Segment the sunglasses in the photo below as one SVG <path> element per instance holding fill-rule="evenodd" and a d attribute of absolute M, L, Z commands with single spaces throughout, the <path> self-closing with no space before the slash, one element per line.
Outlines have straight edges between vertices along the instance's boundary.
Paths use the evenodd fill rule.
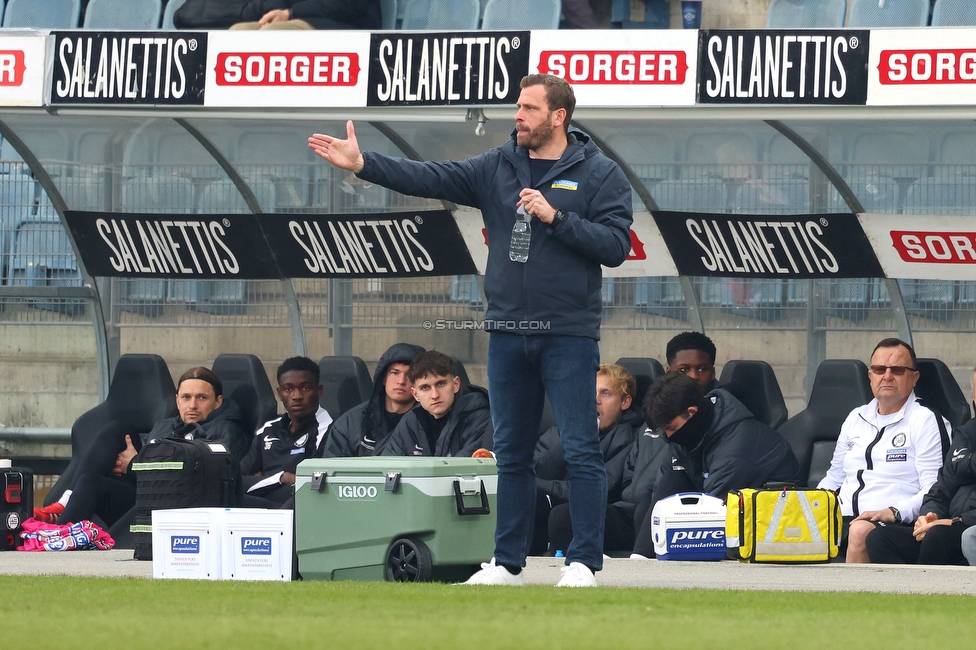
<path fill-rule="evenodd" d="M 915 372 L 916 368 L 898 365 L 887 366 L 885 365 L 871 365 L 869 368 L 869 372 L 879 376 L 884 375 L 889 369 L 893 376 L 901 376 L 908 372 Z"/>

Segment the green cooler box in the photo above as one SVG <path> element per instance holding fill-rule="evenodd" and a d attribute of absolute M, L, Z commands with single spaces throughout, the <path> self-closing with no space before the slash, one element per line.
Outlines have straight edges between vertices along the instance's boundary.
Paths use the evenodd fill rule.
<path fill-rule="evenodd" d="M 297 470 L 295 507 L 296 545 L 300 573 L 304 579 L 337 580 L 387 580 L 405 582 L 437 580 L 462 581 L 493 556 L 497 473 L 494 459 L 452 458 L 373 457 L 361 458 L 310 459 L 300 463 Z"/>

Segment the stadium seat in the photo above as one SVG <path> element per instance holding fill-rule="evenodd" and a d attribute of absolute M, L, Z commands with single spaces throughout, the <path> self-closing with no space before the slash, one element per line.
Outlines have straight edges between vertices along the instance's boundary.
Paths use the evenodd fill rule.
<path fill-rule="evenodd" d="M 8 0 L 5 8 L 3 24 L 3 28 L 67 29 L 78 28 L 81 10 L 81 0 Z"/>
<path fill-rule="evenodd" d="M 846 0 L 772 0 L 767 11 L 766 29 L 821 28 L 843 28 L 847 10 Z"/>
<path fill-rule="evenodd" d="M 690 180 L 665 180 L 648 189 L 660 210 L 691 212 L 724 213 L 728 212 L 728 205 L 726 185 L 719 178 L 704 177 Z"/>
<path fill-rule="evenodd" d="M 373 382 L 365 363 L 357 356 L 325 356 L 319 362 L 321 377 L 320 381 L 325 389 L 319 403 L 335 419 L 351 408 L 367 400 L 372 392 Z"/>
<path fill-rule="evenodd" d="M 461 379 L 461 385 L 469 385 L 470 383 L 465 367 L 462 361 L 455 357 L 451 357 L 454 363 L 454 369 L 455 375 Z"/>
<path fill-rule="evenodd" d="M 951 320 L 955 314 L 955 282 L 950 280 L 899 279 L 898 283 L 902 294 L 907 313 L 937 321 L 943 322 Z"/>
<path fill-rule="evenodd" d="M 636 386 L 631 409 L 640 413 L 643 400 L 651 383 L 665 374 L 665 369 L 659 361 L 653 358 L 641 358 L 625 357 L 617 360 L 616 364 L 625 368 L 635 378 Z"/>
<path fill-rule="evenodd" d="M 382 30 L 395 30 L 397 26 L 398 14 L 398 4 L 397 0 L 381 0 Z"/>
<path fill-rule="evenodd" d="M 124 212 L 151 213 L 187 214 L 194 212 L 194 186 L 191 180 L 184 177 L 171 175 L 164 177 L 147 177 L 139 175 L 123 180 L 120 206 Z"/>
<path fill-rule="evenodd" d="M 941 360 L 933 358 L 919 358 L 916 365 L 919 371 L 919 379 L 915 389 L 915 394 L 927 405 L 941 413 L 950 423 L 953 428 L 958 428 L 971 419 L 970 404 L 948 367 Z"/>
<path fill-rule="evenodd" d="M 485 30 L 542 29 L 558 29 L 561 12 L 561 0 L 533 0 L 529 2 L 522 0 L 488 0 L 483 13 L 481 28 Z"/>
<path fill-rule="evenodd" d="M 959 165 L 952 165 L 938 168 L 932 177 L 921 178 L 913 183 L 908 189 L 904 204 L 903 212 L 907 214 L 927 214 L 968 216 L 972 208 L 976 203 L 976 168 Z"/>
<path fill-rule="evenodd" d="M 882 3 L 877 0 L 853 0 L 847 23 L 847 28 L 868 28 L 928 26 L 930 0 L 886 0 Z"/>
<path fill-rule="evenodd" d="M 8 271 L 8 286 L 59 287 L 82 286 L 82 279 L 70 241 L 67 234 L 55 215 L 51 219 L 42 215 L 37 215 L 18 224 L 14 233 Z M 55 299 L 32 300 L 27 303 L 34 308 L 77 316 L 86 309 L 83 301 Z"/>
<path fill-rule="evenodd" d="M 401 29 L 406 30 L 477 30 L 480 20 L 480 0 L 405 0 L 403 18 Z"/>
<path fill-rule="evenodd" d="M 239 316 L 245 314 L 248 300 L 247 282 L 230 280 L 200 280 L 194 282 L 191 288 L 191 295 L 188 301 L 188 308 L 201 312 L 218 315 L 230 315 Z"/>
<path fill-rule="evenodd" d="M 166 298 L 166 287 L 167 283 L 165 280 L 118 279 L 115 281 L 119 291 L 118 308 L 123 311 L 140 314 L 145 316 L 156 317 L 162 315 Z"/>
<path fill-rule="evenodd" d="M 137 30 L 154 30 L 159 28 L 162 10 L 162 0 L 89 0 L 85 13 L 83 24 L 84 29 Z"/>
<path fill-rule="evenodd" d="M 636 277 L 634 300 L 637 309 L 646 313 L 684 321 L 687 319 L 687 304 L 678 278 L 663 276 L 659 277 Z"/>
<path fill-rule="evenodd" d="M 754 360 L 731 360 L 724 365 L 719 381 L 720 387 L 731 393 L 749 409 L 757 419 L 776 429 L 788 419 L 788 413 L 782 393 L 772 367 L 764 361 Z"/>
<path fill-rule="evenodd" d="M 748 181 L 739 186 L 735 193 L 733 204 L 733 212 L 748 214 L 801 214 L 810 212 L 810 195 L 808 178 L 796 178 L 758 179 Z"/>
<path fill-rule="evenodd" d="M 260 425 L 276 416 L 277 412 L 277 400 L 264 366 L 257 356 L 249 354 L 220 354 L 214 361 L 212 370 L 222 381 L 225 399 L 232 399 L 240 409 L 244 417 L 245 431 L 250 438 Z"/>
<path fill-rule="evenodd" d="M 82 415 L 76 420 L 71 430 L 72 460 L 44 501 L 45 506 L 57 501 L 72 480 L 77 467 L 76 462 L 106 424 L 114 420 L 133 433 L 148 433 L 159 420 L 177 415 L 175 398 L 176 389 L 166 363 L 160 356 L 151 354 L 127 354 L 120 357 L 114 373 L 106 400 Z"/>
<path fill-rule="evenodd" d="M 634 3 L 630 0 L 611 0 L 611 28 L 620 29 L 668 29 L 670 25 L 670 10 L 669 3 L 662 0 L 646 0 L 642 3 Z M 643 8 L 643 14 L 639 10 L 635 15 L 634 8 Z"/>
<path fill-rule="evenodd" d="M 785 422 L 778 430 L 791 446 L 798 461 L 800 469 L 800 485 L 816 486 L 828 470 L 843 422 L 851 411 L 873 399 L 866 365 L 858 360 L 825 360 L 819 365 L 811 390 L 807 408 Z"/>
<path fill-rule="evenodd" d="M 462 275 L 460 276 L 453 276 L 451 282 L 451 294 L 450 298 L 451 302 L 466 303 L 475 306 L 482 304 L 482 299 L 477 280 L 477 276 L 473 275 Z"/>
<path fill-rule="evenodd" d="M 167 0 L 165 9 L 164 9 L 161 29 L 166 30 L 176 30 L 174 23 L 174 14 L 187 0 Z"/>
<path fill-rule="evenodd" d="M 976 5 L 970 0 L 936 0 L 932 11 L 931 26 L 972 26 L 976 25 Z"/>

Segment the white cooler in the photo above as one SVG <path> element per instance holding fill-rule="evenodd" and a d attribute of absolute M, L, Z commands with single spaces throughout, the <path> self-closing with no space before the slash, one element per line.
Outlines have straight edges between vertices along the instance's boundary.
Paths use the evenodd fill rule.
<path fill-rule="evenodd" d="M 293 511 L 237 508 L 211 508 L 153 510 L 153 578 L 160 578 L 291 581 L 292 572 L 293 532 Z"/>
<path fill-rule="evenodd" d="M 703 493 L 680 493 L 662 499 L 656 503 L 652 515 L 651 533 L 657 560 L 721 560 L 726 558 L 726 547 L 725 530 L 726 508 L 721 499 Z"/>

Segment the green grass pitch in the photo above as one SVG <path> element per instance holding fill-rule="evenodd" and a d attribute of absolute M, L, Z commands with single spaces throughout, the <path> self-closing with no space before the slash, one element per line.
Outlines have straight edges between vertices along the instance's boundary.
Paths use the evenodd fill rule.
<path fill-rule="evenodd" d="M 3 647 L 110 648 L 382 648 L 386 650 L 520 648 L 555 650 L 574 648 L 693 648 L 778 649 L 929 648 L 974 647 L 970 624 L 976 602 L 967 596 L 927 596 L 850 593 L 800 593 L 606 588 L 577 590 L 548 587 L 497 588 L 425 584 L 326 582 L 267 583 L 172 581 L 136 579 L 0 576 L 0 591 L 7 596 L 0 605 Z"/>

